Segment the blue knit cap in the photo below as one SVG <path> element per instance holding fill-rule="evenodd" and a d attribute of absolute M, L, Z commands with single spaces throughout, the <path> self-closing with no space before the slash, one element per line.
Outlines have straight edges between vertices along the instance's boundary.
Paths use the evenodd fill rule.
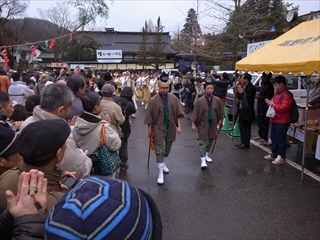
<path fill-rule="evenodd" d="M 91 177 L 81 181 L 69 192 L 60 199 L 51 210 L 46 221 L 46 239 L 150 239 L 152 234 L 152 216 L 148 202 L 141 191 L 124 181 L 102 177 Z"/>

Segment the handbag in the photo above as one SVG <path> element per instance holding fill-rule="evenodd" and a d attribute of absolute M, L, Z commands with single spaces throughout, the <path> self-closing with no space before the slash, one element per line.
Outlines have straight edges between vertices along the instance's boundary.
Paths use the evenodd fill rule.
<path fill-rule="evenodd" d="M 266 117 L 273 118 L 275 117 L 276 113 L 274 109 L 273 104 L 271 104 L 268 108 L 266 115 Z"/>
<path fill-rule="evenodd" d="M 251 122 L 253 119 L 253 113 L 248 104 L 246 93 L 244 93 L 243 98 L 242 106 L 241 110 L 240 115 L 243 121 L 247 122 Z"/>
<path fill-rule="evenodd" d="M 121 160 L 117 151 L 110 151 L 106 145 L 106 136 L 104 124 L 106 123 L 102 123 L 101 129 L 100 146 L 98 149 L 98 157 L 100 165 L 100 171 L 101 175 L 111 175 L 120 167 L 121 161 Z"/>

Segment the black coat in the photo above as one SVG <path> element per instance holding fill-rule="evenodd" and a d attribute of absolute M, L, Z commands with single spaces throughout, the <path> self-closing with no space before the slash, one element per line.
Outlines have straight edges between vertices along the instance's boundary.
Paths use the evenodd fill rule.
<path fill-rule="evenodd" d="M 247 86 L 245 87 L 245 91 L 242 93 L 237 95 L 239 100 L 243 100 L 244 94 L 246 94 L 246 96 L 248 104 L 250 111 L 250 116 L 253 121 L 254 115 L 255 117 L 254 110 L 254 104 L 256 92 L 256 89 L 251 82 L 248 82 Z"/>
<path fill-rule="evenodd" d="M 133 93 L 132 89 L 129 87 L 124 87 L 121 92 L 120 95 L 120 96 L 115 97 L 114 100 L 121 108 L 122 112 L 125 117 L 125 121 L 124 122 L 120 127 L 122 130 L 123 134 L 123 138 L 129 138 L 129 137 L 131 133 L 131 128 L 129 120 L 129 117 L 130 115 L 135 113 L 136 111 L 134 104 L 132 99 Z"/>
<path fill-rule="evenodd" d="M 265 103 L 265 99 L 269 99 L 270 100 L 273 98 L 274 94 L 274 87 L 272 83 L 268 82 L 264 83 L 266 84 L 262 84 L 259 94 L 260 97 L 259 98 L 257 104 L 257 108 L 259 112 L 264 112 L 266 113 L 268 109 L 268 106 L 266 102 Z"/>
<path fill-rule="evenodd" d="M 229 81 L 226 79 L 222 79 L 218 80 L 220 79 L 211 78 L 214 84 L 214 95 L 218 97 L 225 98 L 226 98 L 228 88 L 229 84 Z"/>

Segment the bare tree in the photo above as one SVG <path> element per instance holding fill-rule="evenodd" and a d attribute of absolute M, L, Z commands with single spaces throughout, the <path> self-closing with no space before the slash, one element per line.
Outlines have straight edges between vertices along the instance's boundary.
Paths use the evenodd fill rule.
<path fill-rule="evenodd" d="M 39 14 L 41 18 L 47 20 L 46 24 L 42 24 L 38 27 L 44 32 L 43 36 L 49 40 L 58 36 L 62 36 L 78 30 L 83 26 L 79 20 L 78 16 L 70 14 L 71 6 L 67 3 L 58 3 L 57 1 L 56 6 L 53 6 L 46 10 L 38 9 Z M 64 54 L 69 45 L 69 37 L 60 38 L 55 40 L 54 51 L 55 61 L 59 61 L 59 62 L 64 60 Z"/>
<path fill-rule="evenodd" d="M 4 45 L 8 45 L 10 42 L 6 37 L 6 33 L 8 32 L 5 26 L 9 19 L 11 19 L 15 17 L 22 16 L 25 11 L 27 8 L 29 1 L 9 0 L 0 0 L 0 46 Z M 9 66 L 12 68 L 13 66 L 13 57 L 9 50 L 8 52 L 7 50 L 9 60 L 10 60 Z"/>
<path fill-rule="evenodd" d="M 67 0 L 67 2 L 71 5 L 75 7 L 79 10 L 79 20 L 83 19 L 84 16 L 86 19 L 86 23 L 88 24 L 92 23 L 94 24 L 95 23 L 97 18 L 101 18 L 105 22 L 108 18 L 109 9 L 107 5 L 105 0 Z"/>
<path fill-rule="evenodd" d="M 0 0 L 0 31 L 1 29 L 2 30 L 7 21 L 12 18 L 22 16 L 22 15 L 25 11 L 27 8 L 29 1 L 9 0 Z M 0 32 L 1 35 L 1 31 Z"/>

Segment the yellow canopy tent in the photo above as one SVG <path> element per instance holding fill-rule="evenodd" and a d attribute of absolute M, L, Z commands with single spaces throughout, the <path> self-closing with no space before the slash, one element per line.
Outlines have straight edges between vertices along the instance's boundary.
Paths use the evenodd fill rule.
<path fill-rule="evenodd" d="M 250 55 L 236 63 L 236 69 L 240 71 L 261 72 L 263 71 L 267 73 L 271 71 L 274 73 L 282 72 L 282 74 L 286 75 L 290 72 L 297 75 L 303 71 L 308 77 L 314 72 L 320 73 L 320 19 L 315 19 L 315 20 L 304 22 L 287 32 Z"/>

